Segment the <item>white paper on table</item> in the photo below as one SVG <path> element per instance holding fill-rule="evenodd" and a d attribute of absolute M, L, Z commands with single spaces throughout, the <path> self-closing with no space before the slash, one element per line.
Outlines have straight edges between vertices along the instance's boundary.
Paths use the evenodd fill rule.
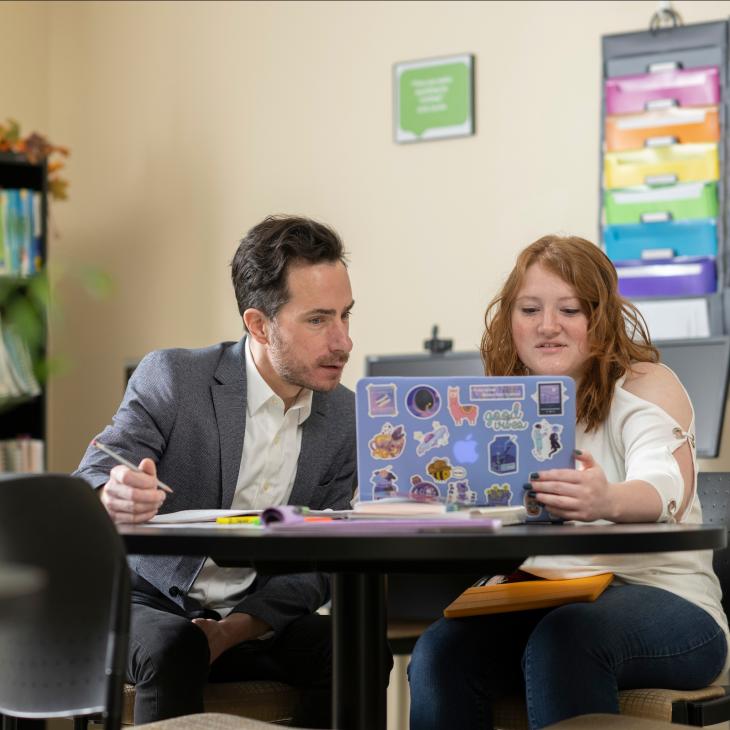
<path fill-rule="evenodd" d="M 637 301 L 633 302 L 640 311 L 646 321 L 651 339 L 658 340 L 710 337 L 710 329 L 708 305 L 707 300 L 702 298 L 690 299 L 683 299 L 648 301 Z"/>
<path fill-rule="evenodd" d="M 192 529 L 239 530 L 249 530 L 262 532 L 265 529 L 263 525 L 247 523 L 221 523 L 208 521 L 206 522 L 183 522 L 179 523 L 163 522 L 159 522 L 153 523 L 153 527 L 165 529 Z M 142 524 L 150 524 L 150 522 Z"/>
<path fill-rule="evenodd" d="M 203 509 L 201 510 L 185 510 L 163 514 L 158 514 L 149 521 L 150 524 L 172 524 L 195 523 L 206 523 L 215 522 L 218 517 L 230 517 L 250 515 L 257 516 L 261 514 L 262 510 L 243 510 L 221 509 Z"/>

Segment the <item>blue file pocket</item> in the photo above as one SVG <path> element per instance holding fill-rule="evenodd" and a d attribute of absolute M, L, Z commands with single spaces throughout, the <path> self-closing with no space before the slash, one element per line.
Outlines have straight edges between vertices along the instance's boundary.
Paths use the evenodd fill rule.
<path fill-rule="evenodd" d="M 718 250 L 717 227 L 715 219 L 674 221 L 605 226 L 604 237 L 606 253 L 612 261 L 638 260 L 646 257 L 645 252 L 661 249 L 671 249 L 671 256 L 707 256 L 716 257 Z"/>

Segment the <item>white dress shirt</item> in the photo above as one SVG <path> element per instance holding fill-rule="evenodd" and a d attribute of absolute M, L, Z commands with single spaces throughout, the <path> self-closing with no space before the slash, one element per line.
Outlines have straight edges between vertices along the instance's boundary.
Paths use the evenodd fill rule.
<path fill-rule="evenodd" d="M 312 390 L 302 389 L 295 403 L 284 413 L 284 401 L 276 395 L 260 374 L 254 362 L 247 339 L 245 351 L 245 361 L 247 384 L 247 398 L 244 442 L 236 488 L 230 508 L 244 510 L 263 509 L 270 506 L 286 504 L 290 496 L 296 475 L 303 425 L 311 412 Z M 189 592 L 189 596 L 224 616 L 241 600 L 243 592 L 254 582 L 256 572 L 251 568 L 220 568 L 209 557 L 204 564 Z"/>

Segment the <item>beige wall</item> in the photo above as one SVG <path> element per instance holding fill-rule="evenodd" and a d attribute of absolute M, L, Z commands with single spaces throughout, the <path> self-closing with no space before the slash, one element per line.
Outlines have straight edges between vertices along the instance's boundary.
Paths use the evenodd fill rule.
<path fill-rule="evenodd" d="M 23 134 L 33 130 L 47 131 L 49 123 L 49 102 L 48 87 L 49 65 L 49 24 L 47 7 L 44 3 L 32 2 L 0 3 L 0 28 L 2 32 L 2 41 L 0 45 L 0 124 L 4 124 L 9 117 L 21 122 Z"/>
<path fill-rule="evenodd" d="M 226 269 L 239 236 L 269 212 L 300 212 L 328 221 L 341 232 L 351 252 L 351 270 L 357 306 L 351 329 L 356 345 L 345 383 L 354 385 L 367 353 L 418 351 L 435 322 L 460 350 L 478 345 L 483 307 L 523 246 L 545 232 L 570 232 L 596 238 L 601 34 L 645 29 L 656 1 L 629 2 L 114 2 L 0 3 L 0 27 L 17 30 L 0 49 L 2 111 L 45 130 L 54 140 L 70 146 L 71 201 L 53 207 L 60 238 L 50 240 L 52 264 L 66 271 L 59 298 L 64 320 L 54 323 L 54 351 L 69 359 L 70 370 L 51 384 L 50 466 L 60 470 L 73 469 L 87 440 L 109 420 L 122 394 L 124 361 L 158 347 L 203 345 L 222 339 L 237 339 L 241 331 Z M 459 52 L 477 55 L 477 136 L 401 147 L 392 143 L 392 62 Z M 111 273 L 116 292 L 105 302 L 93 302 L 71 276 L 84 263 Z M 730 2 L 675 2 L 688 23 L 730 16 Z M 707 462 L 705 468 L 730 468 L 730 444 L 721 459 Z M 28 66 L 8 72 L 21 56 Z"/>

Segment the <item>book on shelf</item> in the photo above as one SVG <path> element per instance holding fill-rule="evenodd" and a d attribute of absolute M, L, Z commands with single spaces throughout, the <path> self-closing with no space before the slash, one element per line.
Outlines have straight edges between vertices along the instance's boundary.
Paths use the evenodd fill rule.
<path fill-rule="evenodd" d="M 12 399 L 34 397 L 41 393 L 41 387 L 35 376 L 30 351 L 25 341 L 12 328 L 4 326 L 0 317 L 0 398 L 7 398 Z"/>
<path fill-rule="evenodd" d="M 28 189 L 0 189 L 0 274 L 20 277 L 33 275 L 42 269 L 42 220 L 41 209 L 42 197 L 40 192 Z"/>
<path fill-rule="evenodd" d="M 0 472 L 11 473 L 38 473 L 44 471 L 45 451 L 45 445 L 42 440 L 30 438 L 29 436 L 22 436 L 15 439 L 0 440 Z"/>

